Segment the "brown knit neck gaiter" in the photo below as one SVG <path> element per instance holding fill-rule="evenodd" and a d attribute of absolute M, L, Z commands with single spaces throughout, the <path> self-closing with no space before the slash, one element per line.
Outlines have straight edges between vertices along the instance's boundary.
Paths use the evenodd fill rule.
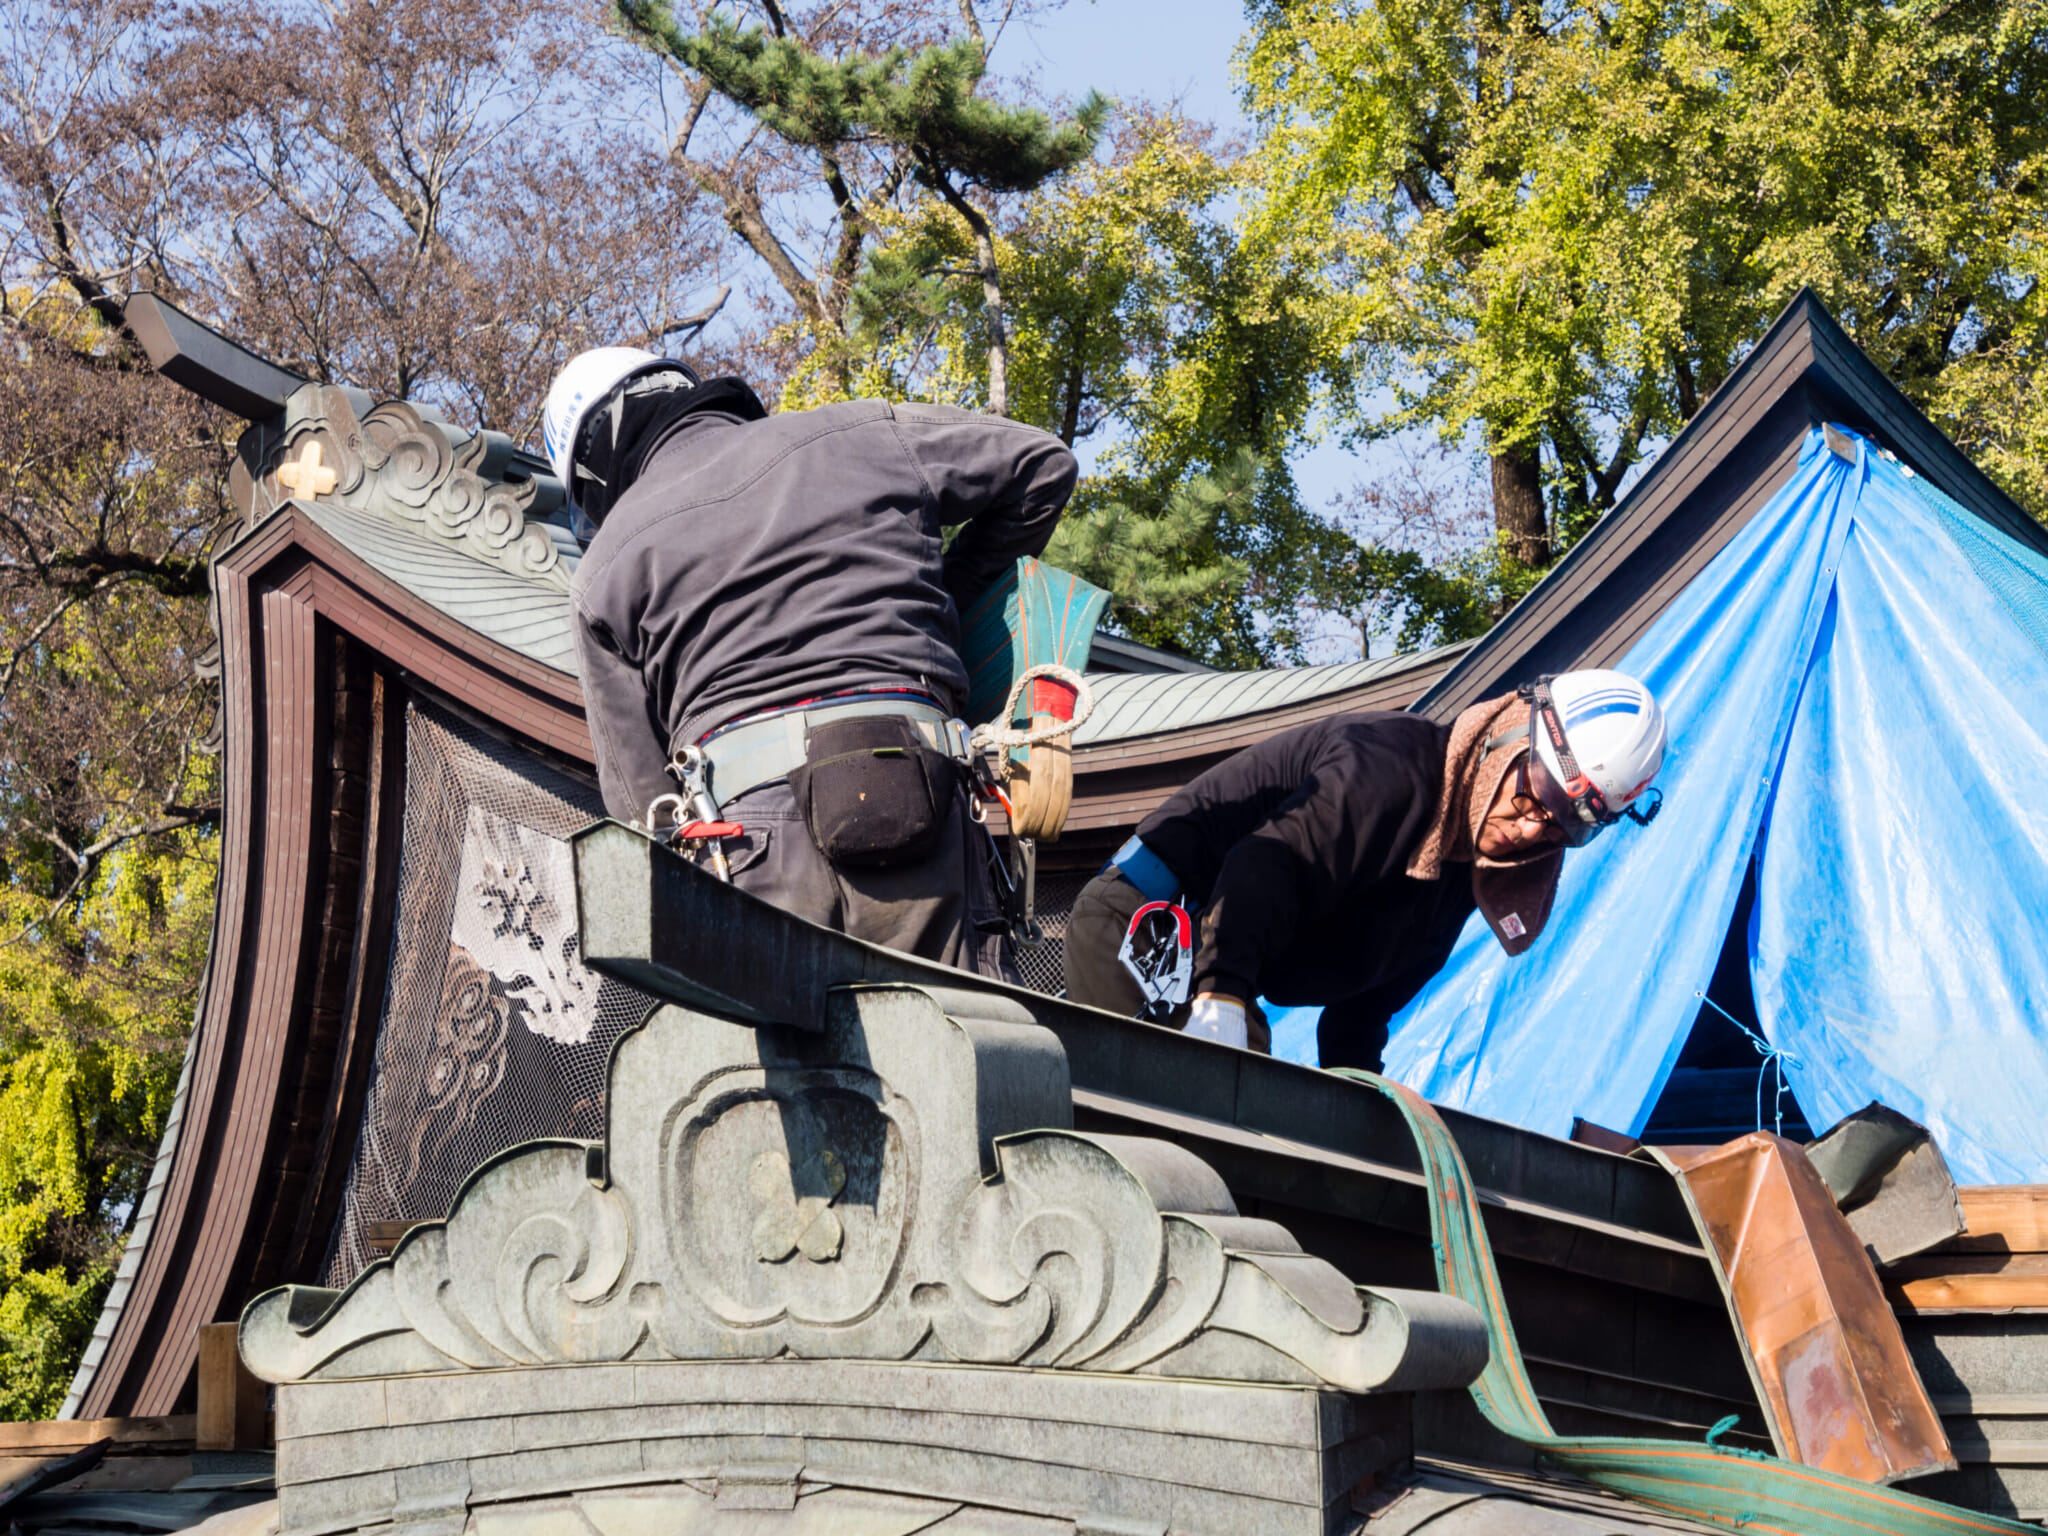
<path fill-rule="evenodd" d="M 1445 863 L 1470 863 L 1474 901 L 1503 949 L 1511 956 L 1525 952 L 1547 924 L 1564 850 L 1550 846 L 1511 860 L 1496 860 L 1477 853 L 1477 836 L 1506 777 L 1530 749 L 1530 738 L 1523 733 L 1487 752 L 1487 742 L 1526 723 L 1528 704 L 1514 693 L 1479 703 L 1460 714 L 1447 747 L 1444 783 L 1431 828 L 1405 868 L 1409 877 L 1426 880 L 1440 879 Z"/>
<path fill-rule="evenodd" d="M 1527 705 L 1515 694 L 1485 700 L 1465 710 L 1455 721 L 1447 750 L 1444 780 L 1429 832 L 1411 856 L 1405 871 L 1411 878 L 1433 880 L 1439 877 L 1444 863 L 1471 863 L 1476 857 L 1475 837 L 1506 774 L 1513 769 L 1529 745 L 1524 735 L 1488 754 L 1484 749 L 1488 739 L 1519 724 L 1517 708 L 1526 713 Z"/>

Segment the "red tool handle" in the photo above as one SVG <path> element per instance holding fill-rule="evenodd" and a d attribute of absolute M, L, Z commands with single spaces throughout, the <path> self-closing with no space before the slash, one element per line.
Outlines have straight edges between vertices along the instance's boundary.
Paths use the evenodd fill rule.
<path fill-rule="evenodd" d="M 693 840 L 730 837 L 742 835 L 743 825 L 727 822 L 711 822 L 695 821 L 679 827 L 674 834 L 677 840 Z"/>

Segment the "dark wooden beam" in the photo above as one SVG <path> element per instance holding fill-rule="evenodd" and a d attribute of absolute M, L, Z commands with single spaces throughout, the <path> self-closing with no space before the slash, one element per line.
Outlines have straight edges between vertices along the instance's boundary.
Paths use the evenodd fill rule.
<path fill-rule="evenodd" d="M 593 756 L 576 680 L 481 638 L 372 569 L 295 507 L 267 519 L 216 562 L 226 718 L 222 860 L 208 976 L 192 1046 L 183 1126 L 146 1248 L 79 1409 L 82 1417 L 189 1411 L 200 1326 L 234 1320 L 256 1284 L 315 1280 L 352 1146 L 381 999 L 402 792 L 403 695 L 418 685 L 461 699 L 537 749 L 588 766 Z"/>
<path fill-rule="evenodd" d="M 289 396 L 309 381 L 248 351 L 156 295 L 141 292 L 128 298 L 124 313 L 129 329 L 142 345 L 153 367 L 161 374 L 207 400 L 251 422 L 263 422 L 281 413 Z"/>

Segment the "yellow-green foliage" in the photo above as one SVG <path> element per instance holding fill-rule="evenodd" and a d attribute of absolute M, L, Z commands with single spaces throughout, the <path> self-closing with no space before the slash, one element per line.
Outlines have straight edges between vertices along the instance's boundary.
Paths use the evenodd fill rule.
<path fill-rule="evenodd" d="M 42 897 L 16 883 L 0 889 L 0 917 L 7 935 L 26 934 L 0 950 L 0 1420 L 44 1418 L 56 1412 L 92 1326 L 168 1113 L 204 955 L 213 907 L 214 867 L 210 835 L 189 830 L 129 846 L 108 863 L 84 900 L 46 919 Z"/>
<path fill-rule="evenodd" d="M 32 365 L 0 377 L 0 501 L 23 554 L 0 563 L 0 1305 L 0 1420 L 48 1416 L 59 1408 L 111 1275 L 163 1129 L 197 993 L 213 911 L 217 760 L 196 752 L 213 704 L 192 663 L 207 636 L 203 580 L 213 492 L 208 463 L 178 457 L 179 419 L 159 420 L 141 383 L 77 359 L 66 347 L 97 348 L 105 338 L 86 313 L 43 306 L 53 343 L 40 352 L 24 334 Z"/>
<path fill-rule="evenodd" d="M 1284 459 L 1308 438 L 1319 407 L 1348 408 L 1352 377 L 1343 301 L 1300 264 L 1248 254 L 1233 220 L 1233 203 L 1246 192 L 1241 165 L 1212 151 L 1197 132 L 1172 118 L 1127 118 L 1110 153 L 1007 209 L 996 246 L 1007 318 L 1010 414 L 1082 443 L 1096 435 L 1110 443 L 1079 490 L 1050 556 L 1114 591 L 1113 623 L 1139 638 L 1173 644 L 1220 663 L 1253 665 L 1293 651 L 1296 608 L 1320 591 L 1342 537 L 1300 504 Z M 858 323 L 844 342 L 819 337 L 782 397 L 785 408 L 818 404 L 851 391 L 983 408 L 988 389 L 985 313 L 966 223 L 936 198 L 878 222 L 854 305 Z"/>
<path fill-rule="evenodd" d="M 1598 474 L 1685 420 L 1801 286 L 1811 284 L 1884 368 L 2015 492 L 2042 508 L 2048 408 L 2038 388 L 2048 301 L 2042 290 L 2048 10 L 2040 1 L 1587 0 L 1292 0 L 1260 7 L 1240 61 L 1263 132 L 1255 229 L 1266 250 L 1321 255 L 1353 295 L 1352 343 L 1401 394 L 1392 423 L 1430 422 L 1454 436 L 1476 425 L 1494 447 L 1544 445 L 1561 509 L 1596 499 Z"/>

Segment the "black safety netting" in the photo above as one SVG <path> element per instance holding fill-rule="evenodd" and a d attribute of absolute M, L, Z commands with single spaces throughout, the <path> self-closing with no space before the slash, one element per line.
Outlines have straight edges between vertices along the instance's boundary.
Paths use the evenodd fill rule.
<path fill-rule="evenodd" d="M 597 791 L 433 704 L 417 703 L 409 710 L 404 825 L 390 969 L 363 1121 L 325 1268 L 325 1284 L 343 1286 L 384 1250 L 404 1223 L 446 1216 L 461 1184 L 480 1163 L 518 1142 L 553 1136 L 595 1139 L 602 1135 L 606 1067 L 613 1041 L 647 1014 L 648 996 L 587 969 L 580 961 L 568 836 L 603 814 Z M 1061 990 L 1065 921 L 1086 875 L 1041 876 L 1036 893 L 1045 942 L 1017 952 L 1026 985 L 1054 994 Z"/>
<path fill-rule="evenodd" d="M 1043 940 L 1035 945 L 1020 944 L 1016 948 L 1016 961 L 1026 986 L 1055 996 L 1064 989 L 1063 958 L 1067 920 L 1079 892 L 1093 874 L 1089 873 L 1041 873 L 1036 880 L 1035 909 Z"/>
<path fill-rule="evenodd" d="M 651 1001 L 642 993 L 586 969 L 580 961 L 569 836 L 603 813 L 597 791 L 446 711 L 418 702 L 409 712 L 404 825 L 390 972 L 363 1121 L 326 1267 L 326 1284 L 344 1285 L 388 1243 L 394 1223 L 445 1216 L 461 1183 L 481 1162 L 509 1146 L 538 1137 L 601 1137 L 606 1067 L 612 1041 L 646 1015 Z"/>

